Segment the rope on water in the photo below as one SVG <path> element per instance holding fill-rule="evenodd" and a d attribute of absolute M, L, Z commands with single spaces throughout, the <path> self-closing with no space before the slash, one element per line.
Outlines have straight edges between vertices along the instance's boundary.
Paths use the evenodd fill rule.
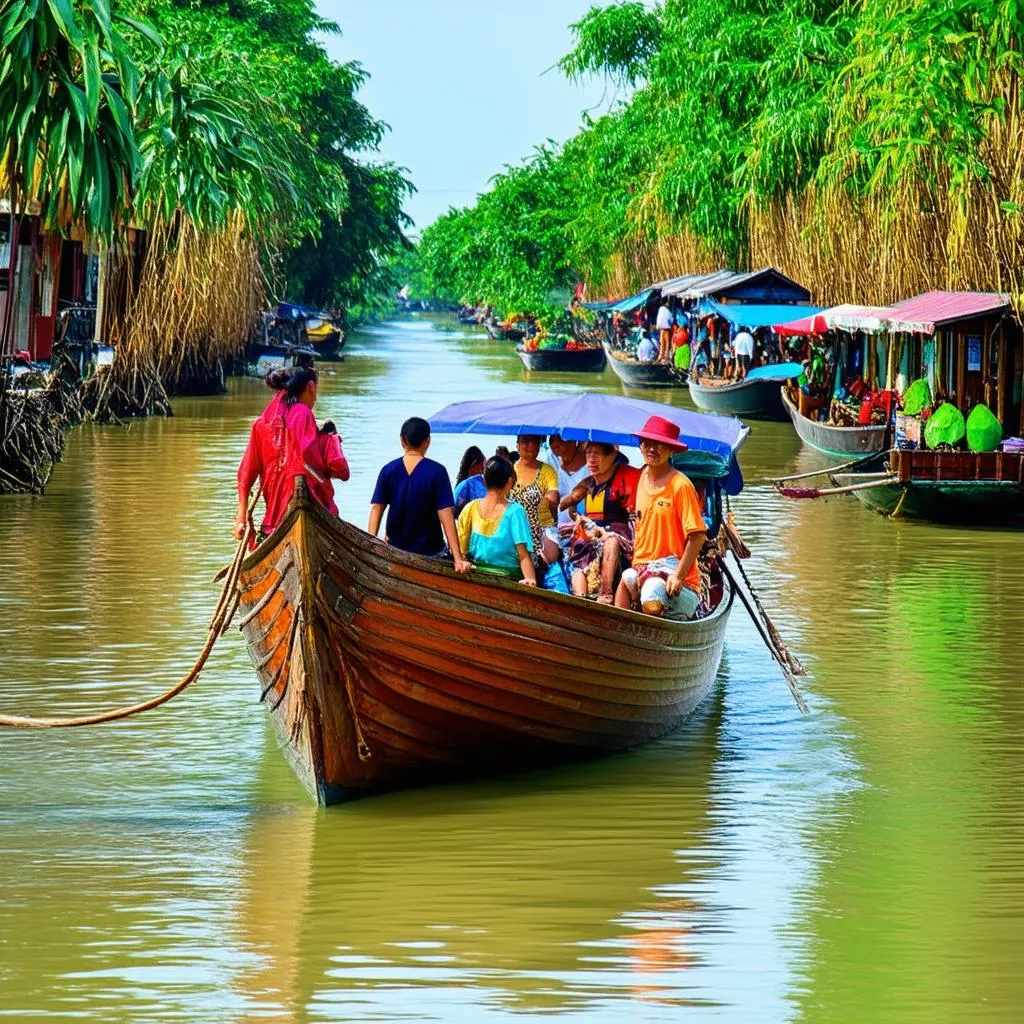
<path fill-rule="evenodd" d="M 235 593 L 244 555 L 254 531 L 252 513 L 261 492 L 257 492 L 249 507 L 245 530 L 226 573 L 222 569 L 215 579 L 224 574 L 224 581 L 214 613 L 210 621 L 204 645 L 193 665 L 185 676 L 162 694 L 143 702 L 95 714 L 72 717 L 37 717 L 0 714 L 0 727 L 39 729 L 86 726 L 120 720 L 161 706 L 182 692 L 199 676 L 217 641 L 226 631 L 237 607 L 239 594 Z"/>

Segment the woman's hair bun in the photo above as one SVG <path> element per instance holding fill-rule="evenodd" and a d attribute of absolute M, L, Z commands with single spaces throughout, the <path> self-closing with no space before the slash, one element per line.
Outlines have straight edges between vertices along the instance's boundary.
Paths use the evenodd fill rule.
<path fill-rule="evenodd" d="M 278 368 L 268 372 L 264 379 L 268 388 L 275 391 L 282 391 L 289 385 L 290 370 L 286 368 Z"/>

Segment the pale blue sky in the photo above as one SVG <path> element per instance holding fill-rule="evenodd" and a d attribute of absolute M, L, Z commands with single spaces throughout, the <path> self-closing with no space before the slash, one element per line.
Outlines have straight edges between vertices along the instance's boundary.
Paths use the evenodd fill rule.
<path fill-rule="evenodd" d="M 341 26 L 342 35 L 325 40 L 329 53 L 338 60 L 358 59 L 372 76 L 359 95 L 373 115 L 387 122 L 392 129 L 382 146 L 381 155 L 407 168 L 419 191 L 406 205 L 420 230 L 450 207 L 469 205 L 503 164 L 516 162 L 547 137 L 561 141 L 575 133 L 583 108 L 605 108 L 613 97 L 598 80 L 574 86 L 556 69 L 543 73 L 572 47 L 569 25 L 584 16 L 593 0 L 329 0 L 317 0 L 318 11 Z"/>

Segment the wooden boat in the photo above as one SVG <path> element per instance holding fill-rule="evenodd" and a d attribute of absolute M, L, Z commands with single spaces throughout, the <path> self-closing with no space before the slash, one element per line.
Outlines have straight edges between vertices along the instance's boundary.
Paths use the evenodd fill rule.
<path fill-rule="evenodd" d="M 488 322 L 485 327 L 491 340 L 500 341 L 512 341 L 517 342 L 522 341 L 525 337 L 526 331 L 522 328 L 511 327 L 507 328 L 499 324 L 495 324 Z"/>
<path fill-rule="evenodd" d="M 792 421 L 797 434 L 804 443 L 826 454 L 843 458 L 882 451 L 886 446 L 888 431 L 887 426 L 856 426 L 848 427 L 831 425 L 813 420 L 801 413 L 791 399 L 787 387 L 783 386 L 781 390 L 781 400 L 784 409 Z"/>
<path fill-rule="evenodd" d="M 533 372 L 600 372 L 605 366 L 605 355 L 601 347 L 571 349 L 547 349 L 527 350 L 518 346 L 515 351 L 526 369 Z"/>
<path fill-rule="evenodd" d="M 619 379 L 628 387 L 682 387 L 686 385 L 687 375 L 685 371 L 680 370 L 669 364 L 657 363 L 643 363 L 603 342 L 603 347 L 607 357 L 608 364 Z"/>
<path fill-rule="evenodd" d="M 724 585 L 711 615 L 691 622 L 670 622 L 478 574 L 459 576 L 441 562 L 402 552 L 331 516 L 310 498 L 300 477 L 291 506 L 277 530 L 246 558 L 239 582 L 240 626 L 283 748 L 300 778 L 321 803 L 332 804 L 374 792 L 493 771 L 533 767 L 627 748 L 666 733 L 686 718 L 709 693 L 719 665 L 733 593 Z"/>
<path fill-rule="evenodd" d="M 852 472 L 830 474 L 834 486 L 864 485 L 852 492 L 865 506 L 881 513 L 919 521 L 976 526 L 1024 526 L 1024 455 L 1002 452 L 980 453 L 893 449 Z"/>
<path fill-rule="evenodd" d="M 785 422 L 788 417 L 783 405 L 778 379 L 746 380 L 735 383 L 723 383 L 718 385 L 701 383 L 691 377 L 688 383 L 689 393 L 695 404 L 702 411 L 748 419 L 755 419 Z"/>

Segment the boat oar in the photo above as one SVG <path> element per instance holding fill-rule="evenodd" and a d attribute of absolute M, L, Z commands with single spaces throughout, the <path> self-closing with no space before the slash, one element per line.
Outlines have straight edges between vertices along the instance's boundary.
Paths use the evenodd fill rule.
<path fill-rule="evenodd" d="M 806 715 L 808 711 L 807 703 L 800 692 L 796 679 L 783 654 L 779 651 L 746 594 L 723 557 L 717 561 L 722 568 L 722 572 L 742 602 L 769 652 L 778 664 L 786 683 L 800 713 Z"/>
<path fill-rule="evenodd" d="M 787 487 L 775 486 L 779 493 L 786 497 L 796 499 L 812 499 L 840 494 L 844 494 L 884 486 L 889 486 L 900 481 L 897 476 L 886 474 L 883 478 L 845 486 L 827 488 Z"/>

